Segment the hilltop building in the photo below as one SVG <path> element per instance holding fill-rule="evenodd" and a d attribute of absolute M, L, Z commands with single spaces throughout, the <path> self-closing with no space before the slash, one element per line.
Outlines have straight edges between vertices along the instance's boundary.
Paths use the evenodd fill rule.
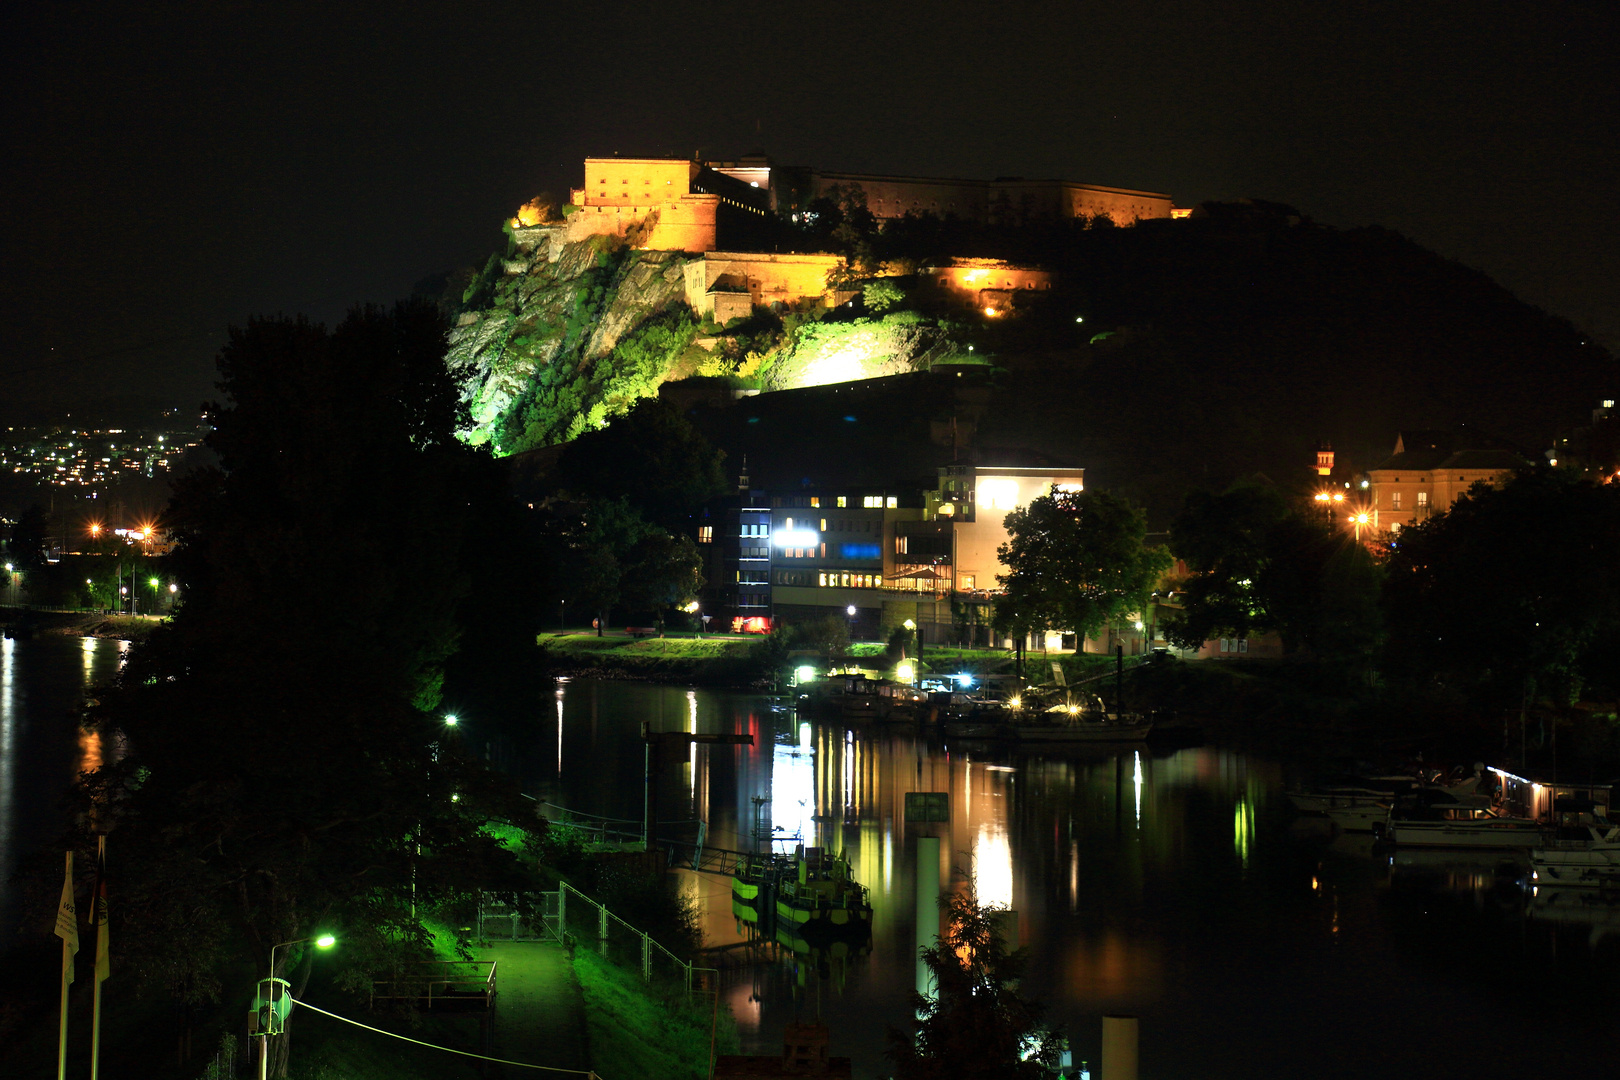
<path fill-rule="evenodd" d="M 838 190 L 860 190 L 869 210 L 882 222 L 913 212 L 995 225 L 1021 225 L 1047 220 L 1105 217 L 1117 225 L 1178 216 L 1168 194 L 1055 180 L 1008 178 L 980 180 L 824 172 L 804 167 L 776 167 L 763 155 L 729 161 L 622 158 L 586 158 L 583 186 L 572 190 L 565 237 L 571 241 L 602 234 L 630 237 L 638 248 L 698 253 L 716 251 L 718 235 L 726 235 L 733 247 L 745 247 L 754 226 L 772 213 L 800 213 L 814 200 Z"/>

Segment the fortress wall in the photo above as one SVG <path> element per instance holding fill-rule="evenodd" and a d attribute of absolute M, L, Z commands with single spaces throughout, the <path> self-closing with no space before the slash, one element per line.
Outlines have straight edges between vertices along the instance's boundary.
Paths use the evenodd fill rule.
<path fill-rule="evenodd" d="M 929 213 L 942 217 L 950 215 L 969 220 L 981 220 L 985 214 L 987 186 L 983 181 L 854 175 L 850 174 L 818 174 L 813 178 L 812 197 L 821 197 L 833 185 L 860 187 L 865 192 L 868 209 L 880 220 L 902 217 L 906 212 Z"/>
<path fill-rule="evenodd" d="M 692 162 L 678 159 L 598 159 L 586 158 L 585 163 L 585 204 L 642 205 L 671 201 L 690 193 L 690 182 L 695 166 Z"/>
<path fill-rule="evenodd" d="M 1106 215 L 1117 225 L 1128 225 L 1137 220 L 1171 217 L 1172 201 L 1170 196 L 1156 193 L 1071 184 L 1067 186 L 1068 212 L 1071 217 Z"/>
<path fill-rule="evenodd" d="M 718 294 L 710 294 L 722 277 L 746 284 L 748 298 L 751 304 L 788 303 L 808 297 L 820 297 L 826 293 L 826 275 L 841 262 L 838 256 L 814 254 L 733 253 L 709 251 L 701 262 L 689 263 L 685 270 L 687 301 L 694 311 L 703 314 L 715 313 L 718 322 Z"/>

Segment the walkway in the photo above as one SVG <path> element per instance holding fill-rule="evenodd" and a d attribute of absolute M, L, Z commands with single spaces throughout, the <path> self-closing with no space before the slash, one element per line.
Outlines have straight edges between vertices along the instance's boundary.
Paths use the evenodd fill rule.
<path fill-rule="evenodd" d="M 585 1070 L 591 1067 L 583 998 L 568 957 L 561 946 L 549 943 L 497 941 L 476 950 L 476 959 L 496 959 L 498 984 L 493 1057 L 559 1068 Z M 539 1070 L 491 1065 L 490 1076 L 508 1078 L 549 1076 Z"/>

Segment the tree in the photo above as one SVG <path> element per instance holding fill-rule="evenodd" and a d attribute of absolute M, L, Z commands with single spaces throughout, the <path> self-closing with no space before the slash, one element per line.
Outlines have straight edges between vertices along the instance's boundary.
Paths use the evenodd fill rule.
<path fill-rule="evenodd" d="M 702 584 L 700 554 L 690 537 L 676 536 L 645 520 L 623 497 L 571 501 L 558 497 L 548 508 L 546 543 L 559 597 L 596 614 L 601 632 L 611 611 L 622 605 L 653 614 L 695 598 Z"/>
<path fill-rule="evenodd" d="M 726 489 L 722 463 L 725 457 L 673 406 L 657 398 L 644 398 L 601 431 L 582 436 L 565 447 L 558 463 L 556 481 L 562 489 L 579 497 L 602 499 L 624 498 L 646 520 L 671 532 L 682 532 L 703 504 Z"/>
<path fill-rule="evenodd" d="M 1027 961 L 1027 950 L 1008 951 L 999 921 L 1005 909 L 980 904 L 972 881 L 940 898 L 940 906 L 947 918 L 947 928 L 920 956 L 932 975 L 933 995 L 912 994 L 912 1004 L 919 1018 L 914 1034 L 890 1029 L 888 1055 L 894 1062 L 898 1080 L 1019 1080 L 1045 1080 L 1056 1071 L 1063 1046 L 1062 1035 L 1042 1026 L 1043 1006 L 1019 995 L 1016 985 Z"/>
<path fill-rule="evenodd" d="M 494 817 L 522 824 L 533 818 L 512 784 L 452 751 L 432 710 L 467 623 L 500 620 L 471 591 L 488 521 L 500 515 L 483 503 L 505 497 L 497 463 L 455 438 L 463 409 L 443 364 L 445 325 L 431 304 L 357 309 L 333 332 L 301 320 L 259 320 L 234 330 L 218 361 L 225 403 L 208 406 L 220 465 L 182 478 L 168 513 L 180 542 L 172 560 L 185 597 L 172 621 L 135 649 L 117 687 L 101 696 L 94 719 L 128 737 L 130 755 L 100 772 L 91 790 L 101 821 L 115 821 L 125 871 L 116 919 L 123 963 L 145 983 L 195 1002 L 244 991 L 238 971 L 260 972 L 272 945 L 332 930 L 344 943 L 328 964 L 355 990 L 427 953 L 423 918 L 442 904 L 468 903 L 478 887 L 514 893 L 523 885 L 513 857 L 480 827 Z M 287 1041 L 274 1047 L 275 1072 L 285 1074 Z"/>
<path fill-rule="evenodd" d="M 998 556 L 1009 572 L 1000 578 L 1005 594 L 996 606 L 994 622 L 999 633 L 1020 637 L 1038 629 L 1057 629 L 1090 636 L 1109 622 L 1141 610 L 1153 585 L 1172 560 L 1162 547 L 1145 547 L 1146 515 L 1124 499 L 1105 492 L 1055 493 L 1033 500 L 1027 507 L 1007 513 L 1005 524 L 1011 539 L 998 549 Z"/>
<path fill-rule="evenodd" d="M 12 528 L 10 540 L 6 549 L 6 561 L 12 564 L 15 571 L 22 574 L 25 587 L 33 588 L 40 584 L 34 579 L 47 563 L 45 552 L 48 528 L 46 511 L 39 504 L 34 503 L 24 510 Z"/>
<path fill-rule="evenodd" d="M 1442 514 L 1400 533 L 1390 549 L 1384 601 L 1390 630 L 1389 661 L 1393 669 L 1449 682 L 1499 705 L 1518 702 L 1528 690 L 1572 701 L 1586 680 L 1603 680 L 1613 692 L 1613 656 L 1620 643 L 1620 574 L 1613 557 L 1620 548 L 1620 483 L 1596 484 L 1564 470 L 1526 470 L 1498 489 L 1479 483 Z"/>
<path fill-rule="evenodd" d="M 1322 656 L 1345 661 L 1371 658 L 1379 639 L 1382 621 L 1377 605 L 1380 571 L 1376 560 L 1361 546 L 1313 512 L 1298 513 L 1270 482 L 1243 481 L 1218 495 L 1200 491 L 1189 492 L 1171 530 L 1171 551 L 1186 564 L 1191 575 L 1180 587 L 1182 613 L 1166 624 L 1167 639 L 1191 649 L 1216 636 L 1248 636 L 1276 630 L 1288 651 L 1308 648 Z"/>

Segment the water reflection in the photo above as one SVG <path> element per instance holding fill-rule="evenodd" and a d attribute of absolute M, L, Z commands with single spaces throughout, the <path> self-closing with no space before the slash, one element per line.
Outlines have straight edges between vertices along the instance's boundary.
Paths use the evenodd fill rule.
<path fill-rule="evenodd" d="M 61 830 L 60 801 L 78 775 L 117 759 L 122 747 L 81 729 L 75 719 L 88 689 L 113 678 L 127 651 L 127 643 L 106 639 L 47 636 L 30 642 L 0 637 L 0 925 L 11 931 L 16 922 L 17 885 L 10 880 L 20 855 L 54 841 Z"/>
<path fill-rule="evenodd" d="M 1457 1026 L 1419 1024 L 1438 985 L 1464 1012 L 1477 1046 L 1517 1021 L 1509 1003 L 1474 986 L 1471 973 L 1483 953 L 1494 965 L 1565 937 L 1587 952 L 1612 940 L 1616 905 L 1582 898 L 1529 898 L 1513 876 L 1492 863 L 1460 864 L 1418 856 L 1394 859 L 1365 836 L 1334 836 L 1294 827 L 1280 764 L 1207 746 L 1170 752 L 1084 747 L 1051 754 L 932 740 L 913 731 L 814 722 L 765 697 L 627 685 L 572 684 L 555 734 L 543 735 L 547 765 L 535 779 L 568 805 L 628 818 L 639 808 L 641 719 L 690 731 L 752 733 L 753 747 L 697 746 L 690 810 L 706 824 L 711 847 L 752 851 L 755 799 L 773 836 L 846 851 L 855 877 L 870 888 L 874 911 L 871 953 L 838 956 L 743 951 L 728 994 L 749 1052 L 774 1053 L 786 1021 L 816 1013 L 834 1025 L 836 1053 L 853 1055 L 859 1076 L 883 1072 L 884 1027 L 905 1023 L 907 997 L 916 985 L 916 947 L 938 929 L 928 890 L 958 869 L 976 872 L 982 897 L 1016 909 L 1016 937 L 1032 951 L 1024 988 L 1069 1029 L 1077 1058 L 1097 1059 L 1100 1014 L 1126 1010 L 1152 1019 L 1144 1028 L 1145 1075 L 1299 1075 L 1303 1061 L 1324 1062 L 1321 1075 L 1364 1075 L 1382 1058 L 1367 1034 L 1394 1026 L 1412 1054 L 1456 1055 Z M 717 946 L 741 942 L 725 878 L 687 874 L 682 887 L 701 901 L 707 941 Z M 915 792 L 944 793 L 950 820 L 926 825 L 906 820 L 906 795 Z M 1585 1032 L 1559 1027 L 1568 1054 L 1581 1053 Z M 937 837 L 933 864 L 918 868 L 919 846 Z"/>

